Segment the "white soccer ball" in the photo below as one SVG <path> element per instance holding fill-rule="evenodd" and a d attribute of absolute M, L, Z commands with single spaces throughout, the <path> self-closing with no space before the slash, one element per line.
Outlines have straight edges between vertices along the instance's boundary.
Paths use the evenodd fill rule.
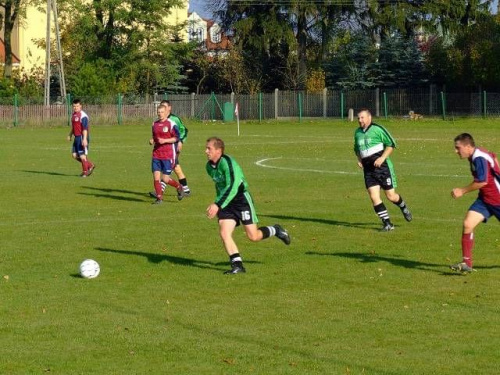
<path fill-rule="evenodd" d="M 80 274 L 83 278 L 90 279 L 94 278 L 98 276 L 100 272 L 100 267 L 98 263 L 94 260 L 90 259 L 85 259 L 80 265 Z"/>

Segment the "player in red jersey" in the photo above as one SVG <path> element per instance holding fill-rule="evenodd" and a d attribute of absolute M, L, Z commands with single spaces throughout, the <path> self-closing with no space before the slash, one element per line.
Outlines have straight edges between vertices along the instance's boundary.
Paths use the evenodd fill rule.
<path fill-rule="evenodd" d="M 488 220 L 493 215 L 500 221 L 500 169 L 496 154 L 475 146 L 474 138 L 469 133 L 463 133 L 454 138 L 455 146 L 455 151 L 461 159 L 468 159 L 473 177 L 473 181 L 468 185 L 462 188 L 454 188 L 451 193 L 452 197 L 457 199 L 472 191 L 479 190 L 479 194 L 476 200 L 470 207 L 466 214 L 463 224 L 462 241 L 462 262 L 450 266 L 451 269 L 462 272 L 469 272 L 473 270 L 472 265 L 472 252 L 474 245 L 474 230 L 477 225 Z"/>
<path fill-rule="evenodd" d="M 177 189 L 179 201 L 184 197 L 184 191 L 182 185 L 170 178 L 172 171 L 175 166 L 176 154 L 176 144 L 179 139 L 179 133 L 175 123 L 168 119 L 166 106 L 160 105 L 157 109 L 158 120 L 153 123 L 152 130 L 152 137 L 149 142 L 153 146 L 152 164 L 152 168 L 156 198 L 153 204 L 160 204 L 163 200 L 163 194 L 161 181 Z"/>
<path fill-rule="evenodd" d="M 73 135 L 74 139 L 72 149 L 72 157 L 82 164 L 82 170 L 81 177 L 85 177 L 90 176 L 95 168 L 95 166 L 88 158 L 88 148 L 90 140 L 89 133 L 89 117 L 82 109 L 82 105 L 80 99 L 75 99 L 73 102 L 72 128 L 67 138 L 68 141 L 71 141 Z"/>

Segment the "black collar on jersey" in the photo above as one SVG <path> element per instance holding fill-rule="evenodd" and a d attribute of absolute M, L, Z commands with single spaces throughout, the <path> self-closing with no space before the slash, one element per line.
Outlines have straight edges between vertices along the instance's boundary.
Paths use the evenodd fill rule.
<path fill-rule="evenodd" d="M 225 155 L 226 154 L 221 154 L 220 158 L 214 163 L 213 162 L 209 160 L 209 163 L 213 169 L 216 169 L 220 161 Z"/>

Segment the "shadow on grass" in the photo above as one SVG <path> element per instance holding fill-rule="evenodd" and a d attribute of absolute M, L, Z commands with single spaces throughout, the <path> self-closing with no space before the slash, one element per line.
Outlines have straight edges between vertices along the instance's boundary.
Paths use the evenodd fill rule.
<path fill-rule="evenodd" d="M 82 188 L 89 190 L 93 192 L 79 192 L 78 194 L 82 195 L 93 196 L 99 198 L 106 198 L 123 201 L 138 202 L 143 202 L 147 201 L 148 194 L 147 193 L 128 190 L 122 189 L 100 188 L 93 187 L 89 186 L 83 186 Z M 128 196 L 118 195 L 119 194 L 127 194 L 131 195 L 140 196 L 144 198 L 142 199 Z"/>
<path fill-rule="evenodd" d="M 20 171 L 25 173 L 40 174 L 44 174 L 54 176 L 73 177 L 80 177 L 79 175 L 75 174 L 69 174 L 56 172 L 48 171 L 44 171 L 26 170 L 22 170 Z"/>
<path fill-rule="evenodd" d="M 147 258 L 149 262 L 157 264 L 163 262 L 167 262 L 178 265 L 185 266 L 222 271 L 227 270 L 228 262 L 217 262 L 217 263 L 189 258 L 175 256 L 163 254 L 156 254 L 137 251 L 121 250 L 99 247 L 94 248 L 99 251 L 107 252 L 111 253 L 127 255 L 140 256 Z M 254 261 L 249 261 L 245 260 L 245 263 L 261 263 Z"/>
<path fill-rule="evenodd" d="M 463 276 L 463 274 L 449 270 L 449 264 L 441 264 L 422 262 L 401 257 L 395 257 L 381 256 L 376 254 L 360 253 L 345 253 L 347 252 L 335 253 L 306 252 L 307 255 L 327 256 L 331 256 L 347 258 L 358 260 L 359 262 L 366 263 L 372 263 L 385 262 L 399 267 L 436 272 L 444 276 Z M 474 267 L 477 269 L 482 269 L 499 268 L 500 266 L 491 266 L 483 267 Z"/>
<path fill-rule="evenodd" d="M 134 191 L 130 190 L 122 189 L 102 188 L 88 186 L 84 186 L 85 189 L 93 190 L 105 193 L 118 193 L 134 195 L 140 196 L 142 197 L 149 196 L 148 193 Z"/>
<path fill-rule="evenodd" d="M 145 199 L 141 199 L 116 195 L 106 194 L 101 194 L 91 193 L 79 192 L 78 194 L 82 195 L 91 196 L 98 198 L 107 198 L 121 201 L 140 202 L 142 203 L 146 201 Z"/>
<path fill-rule="evenodd" d="M 344 226 L 348 227 L 369 229 L 379 231 L 381 227 L 376 225 L 372 222 L 368 223 L 340 221 L 331 219 L 324 219 L 308 217 L 303 217 L 283 215 L 266 215 L 260 214 L 257 216 L 262 217 L 274 218 L 281 220 L 294 220 L 304 222 L 312 222 L 322 224 L 337 226 Z"/>

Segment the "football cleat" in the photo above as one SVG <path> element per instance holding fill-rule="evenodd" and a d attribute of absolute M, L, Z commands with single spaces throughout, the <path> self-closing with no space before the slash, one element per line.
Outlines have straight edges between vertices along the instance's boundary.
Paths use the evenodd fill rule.
<path fill-rule="evenodd" d="M 291 239 L 287 231 L 278 224 L 277 223 L 274 227 L 276 231 L 276 233 L 275 235 L 287 245 L 290 245 L 291 241 Z"/>
<path fill-rule="evenodd" d="M 385 222 L 387 223 L 384 223 L 382 228 L 381 229 L 382 232 L 388 232 L 394 230 L 394 228 L 395 228 L 393 224 L 389 222 Z"/>
<path fill-rule="evenodd" d="M 92 164 L 92 166 L 88 169 L 87 176 L 90 176 L 93 172 L 96 166 L 94 165 L 96 164 Z"/>
<path fill-rule="evenodd" d="M 181 186 L 177 191 L 177 198 L 179 201 L 183 199 L 186 195 L 186 193 L 185 193 L 183 188 Z"/>
<path fill-rule="evenodd" d="M 474 269 L 470 266 L 465 263 L 466 262 L 461 262 L 456 264 L 450 265 L 450 268 L 451 270 L 463 273 L 468 273 L 474 271 Z"/>
<path fill-rule="evenodd" d="M 402 213 L 406 221 L 410 222 L 411 220 L 412 222 L 412 215 L 410 211 L 406 206 L 405 208 L 401 210 Z"/>
<path fill-rule="evenodd" d="M 157 199 L 153 202 L 151 203 L 155 205 L 162 204 L 163 200 L 161 199 Z"/>
<path fill-rule="evenodd" d="M 231 267 L 231 269 L 224 272 L 224 274 L 230 274 L 245 273 L 246 271 L 242 264 L 232 264 Z"/>
<path fill-rule="evenodd" d="M 184 191 L 184 195 L 185 197 L 189 197 L 191 195 L 191 191 L 188 187 L 187 189 L 185 188 L 182 190 Z"/>
<path fill-rule="evenodd" d="M 157 196 L 156 192 L 149 192 L 149 195 L 151 198 L 155 198 L 156 200 Z"/>

